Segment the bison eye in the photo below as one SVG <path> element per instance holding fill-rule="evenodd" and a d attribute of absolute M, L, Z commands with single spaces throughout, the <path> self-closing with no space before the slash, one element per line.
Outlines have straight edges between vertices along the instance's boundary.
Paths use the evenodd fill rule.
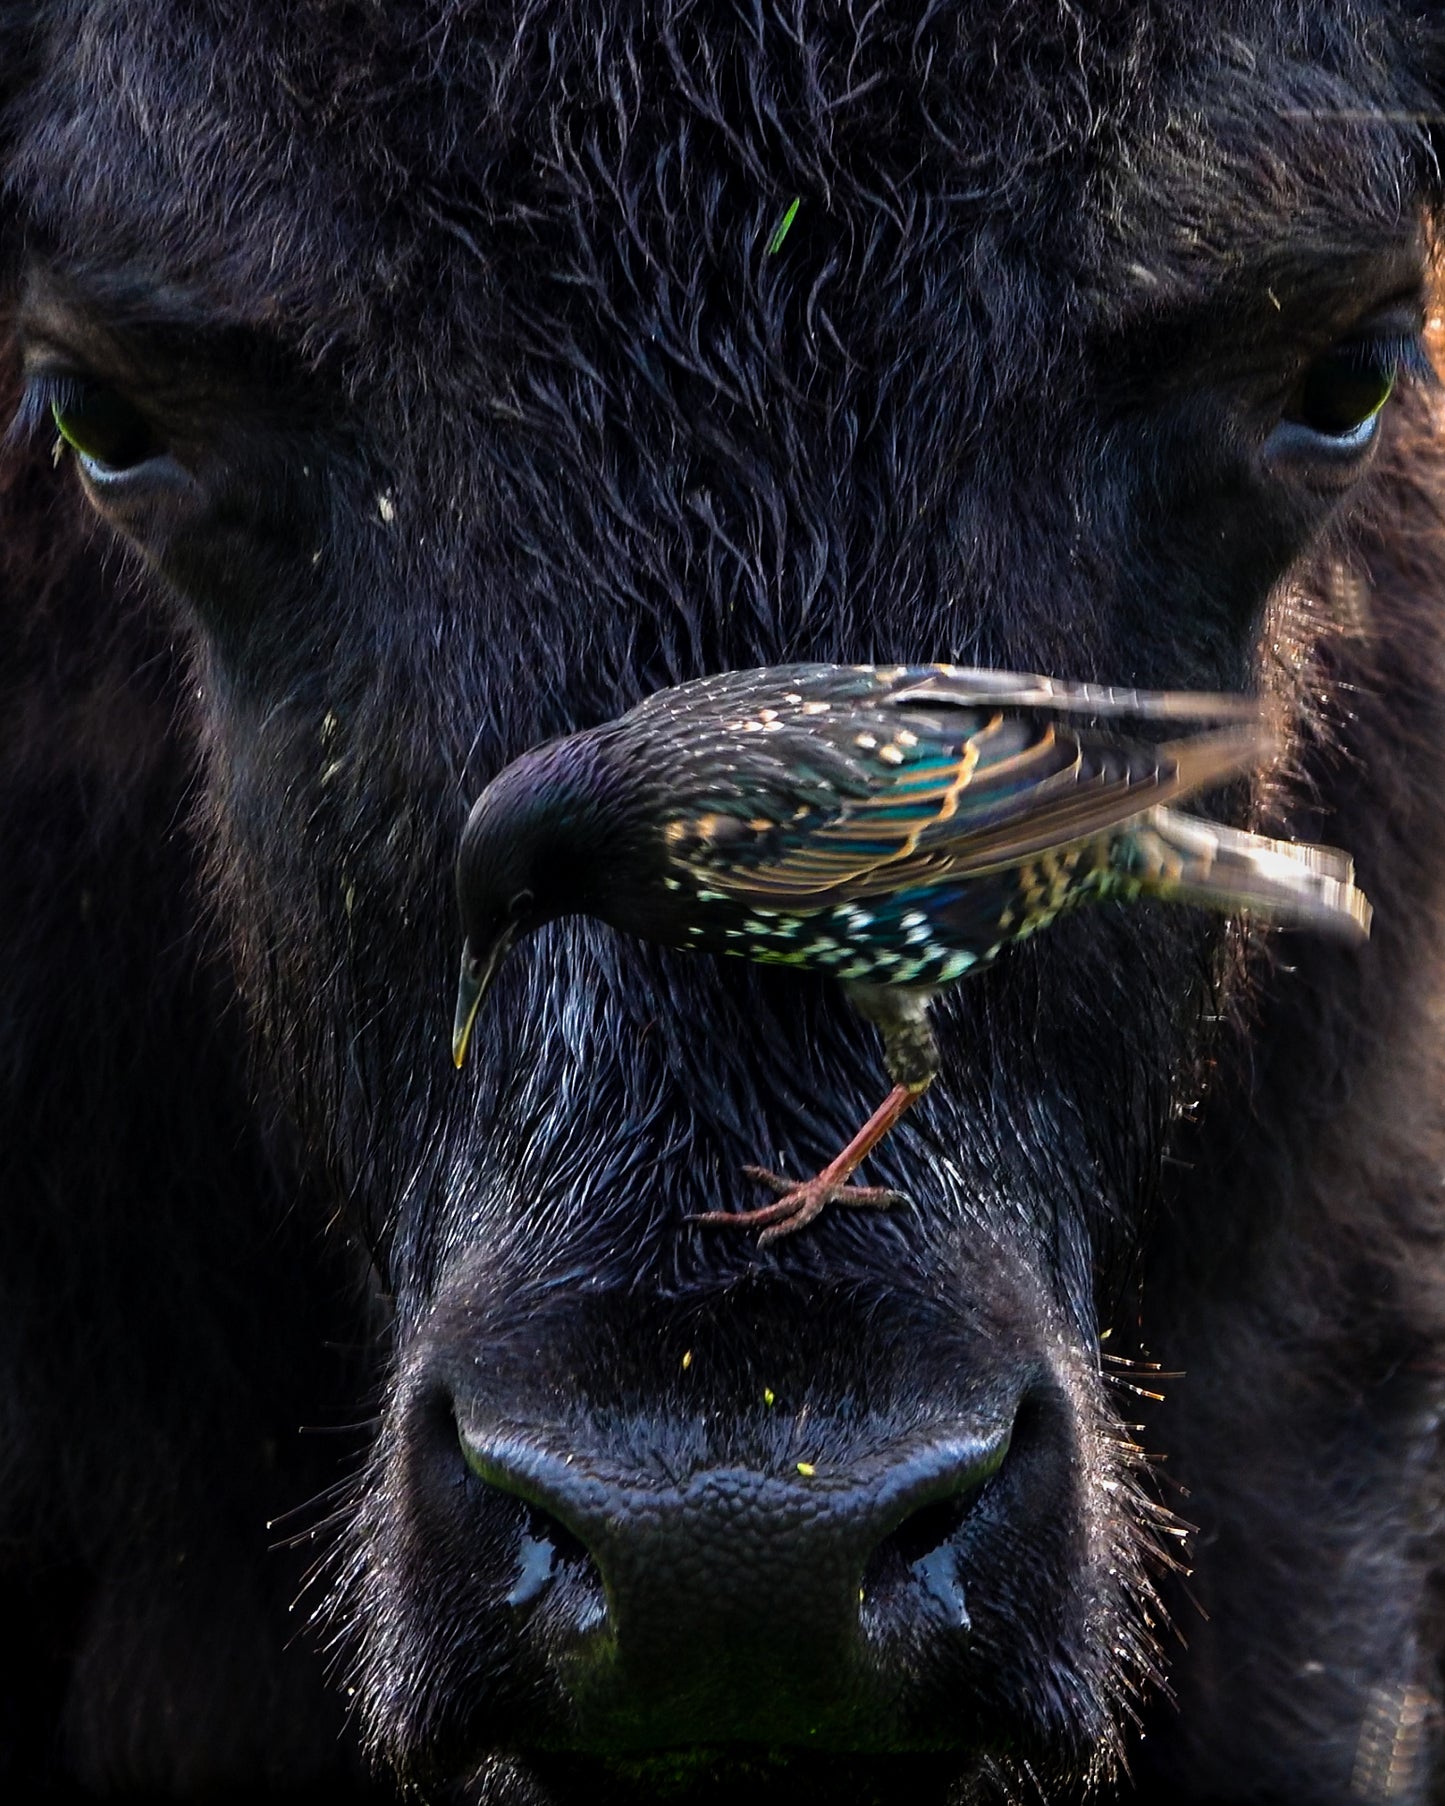
<path fill-rule="evenodd" d="M 1309 365 L 1287 401 L 1271 449 L 1290 457 L 1311 457 L 1346 466 L 1369 450 L 1376 438 L 1380 416 L 1402 377 L 1434 381 L 1433 371 L 1417 331 L 1363 334 L 1332 348 Z"/>
<path fill-rule="evenodd" d="M 195 478 L 176 461 L 150 417 L 113 387 L 86 374 L 42 368 L 29 372 L 10 438 L 45 442 L 58 431 L 57 454 L 63 444 L 73 449 L 88 498 L 113 524 L 136 533 L 161 498 L 186 499 L 195 494 Z"/>
<path fill-rule="evenodd" d="M 1422 340 L 1418 316 L 1406 320 L 1397 315 L 1317 356 L 1297 381 L 1265 446 L 1266 456 L 1279 468 L 1320 487 L 1338 490 L 1352 481 L 1377 441 L 1382 411 L 1402 379 L 1436 380 Z"/>
<path fill-rule="evenodd" d="M 1389 399 L 1398 378 L 1401 360 L 1395 346 L 1367 341 L 1337 347 L 1311 365 L 1287 407 L 1285 419 L 1329 438 L 1347 438 L 1371 426 Z"/>
<path fill-rule="evenodd" d="M 137 409 L 105 385 L 78 377 L 45 375 L 34 382 L 36 392 L 27 396 L 27 408 L 36 414 L 45 405 L 62 439 L 75 450 L 89 475 L 102 477 L 129 471 L 155 457 L 161 449 L 149 423 Z"/>

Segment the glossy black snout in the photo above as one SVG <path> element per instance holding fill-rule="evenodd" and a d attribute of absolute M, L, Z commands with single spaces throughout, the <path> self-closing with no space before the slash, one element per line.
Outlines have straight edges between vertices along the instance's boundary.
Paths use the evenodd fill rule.
<path fill-rule="evenodd" d="M 991 1492 L 1007 1488 L 1018 1410 L 1013 1407 L 978 1423 L 947 1423 L 832 1458 L 824 1436 L 810 1456 L 768 1468 L 734 1462 L 668 1474 L 666 1460 L 623 1465 L 464 1420 L 458 1432 L 467 1466 L 491 1511 L 516 1522 L 515 1555 L 504 1596 L 520 1637 L 538 1644 L 574 1713 L 581 1746 L 627 1750 L 744 1742 L 842 1748 L 912 1743 L 919 1732 L 913 1695 L 966 1656 L 973 1628 L 971 1599 Z M 1040 1413 L 1032 1403 L 1023 1414 L 1024 1459 L 1037 1465 Z"/>
<path fill-rule="evenodd" d="M 1099 1733 L 1095 1672 L 1113 1659 L 1098 1600 L 1109 1595 L 1108 1544 L 1094 1527 L 1096 1438 L 1086 1380 L 1056 1355 L 999 1261 L 995 1274 L 1010 1318 L 963 1334 L 920 1296 L 762 1275 L 682 1309 L 665 1299 L 554 1294 L 521 1310 L 513 1297 L 459 1277 L 419 1338 L 394 1409 L 367 1530 L 372 1613 L 391 1639 L 367 1651 L 381 1734 L 437 1776 L 499 1744 L 537 1756 L 656 1762 L 678 1752 L 738 1752 L 928 1754 L 1010 1748 L 1057 1718 L 1062 1685 L 1082 1703 L 1062 1732 L 1083 1748 Z"/>

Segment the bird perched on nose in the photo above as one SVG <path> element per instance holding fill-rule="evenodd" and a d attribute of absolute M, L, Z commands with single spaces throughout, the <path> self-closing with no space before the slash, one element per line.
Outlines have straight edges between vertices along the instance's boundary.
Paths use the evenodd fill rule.
<path fill-rule="evenodd" d="M 1154 898 L 1230 911 L 1242 908 L 1362 940 L 1372 913 L 1343 852 L 1265 838 L 1178 812 L 1170 804 L 1248 772 L 1271 750 L 1256 700 L 1237 696 L 1142 692 L 947 665 L 846 667 L 812 664 L 725 673 L 658 693 L 618 719 L 534 749 L 505 768 L 476 801 L 462 835 L 457 888 L 465 940 L 452 1048 L 460 1068 L 484 992 L 514 940 L 552 918 L 579 913 L 667 945 L 828 972 L 881 1032 L 892 1091 L 835 1160 L 801 1184 L 756 1167 L 744 1171 L 781 1195 L 755 1211 L 706 1213 L 698 1221 L 759 1229 L 761 1243 L 800 1229 L 830 1202 L 879 1207 L 899 1200 L 895 1192 L 849 1183 L 854 1169 L 935 1078 L 939 1056 L 928 1018 L 931 998 L 1085 900 Z M 1088 722 L 1124 717 L 1214 727 L 1157 743 L 1126 737 Z"/>

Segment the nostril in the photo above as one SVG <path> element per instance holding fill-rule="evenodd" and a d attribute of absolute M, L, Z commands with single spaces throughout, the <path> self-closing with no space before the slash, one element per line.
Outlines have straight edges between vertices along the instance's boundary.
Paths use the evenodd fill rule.
<path fill-rule="evenodd" d="M 562 1524 L 542 1509 L 522 1500 L 522 1523 L 515 1570 L 505 1603 L 515 1608 L 530 1605 L 556 1585 L 595 1573 L 595 1565 L 582 1542 Z"/>
<path fill-rule="evenodd" d="M 925 1506 L 912 1514 L 875 1552 L 874 1562 L 885 1552 L 894 1553 L 910 1568 L 927 1559 L 957 1533 L 973 1502 L 981 1482 L 969 1485 L 954 1496 Z"/>
<path fill-rule="evenodd" d="M 891 1616 L 919 1608 L 951 1629 L 967 1630 L 971 1623 L 959 1568 L 956 1542 L 985 1482 L 981 1480 L 952 1497 L 922 1507 L 879 1544 L 868 1561 L 860 1591 L 860 1606 L 865 1628 L 878 1631 Z"/>
<path fill-rule="evenodd" d="M 967 1631 L 970 1620 L 959 1564 L 959 1541 L 987 1486 L 1003 1465 L 1012 1439 L 1006 1435 L 974 1459 L 960 1464 L 941 1484 L 947 1488 L 917 1506 L 874 1548 L 866 1564 L 860 1590 L 860 1612 L 865 1630 L 876 1635 L 901 1618 L 913 1621 L 919 1612 L 948 1628 Z"/>
<path fill-rule="evenodd" d="M 516 1528 L 513 1563 L 504 1578 L 504 1604 L 522 1612 L 545 1607 L 549 1617 L 561 1618 L 572 1635 L 581 1635 L 600 1627 L 607 1614 L 602 1576 L 583 1539 L 539 1499 L 524 1470 L 472 1439 L 458 1422 L 456 1435 L 472 1484 L 484 1499 L 507 1504 L 515 1515 Z"/>

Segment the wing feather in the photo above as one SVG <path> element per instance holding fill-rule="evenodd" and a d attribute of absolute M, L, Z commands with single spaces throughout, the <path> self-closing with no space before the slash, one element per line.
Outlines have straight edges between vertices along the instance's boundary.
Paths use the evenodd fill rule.
<path fill-rule="evenodd" d="M 854 706 L 942 709 L 1024 709 L 1097 718 L 1126 718 L 1189 722 L 1254 721 L 1260 711 L 1256 696 L 1194 691 L 1155 691 L 1057 679 L 1043 675 L 941 664 L 842 667 L 820 663 L 718 673 L 653 695 L 633 712 L 642 716 L 671 715 L 682 724 L 714 716 L 732 700 L 744 707 L 761 699 L 783 706 L 790 691 L 808 699 L 822 696 Z"/>
<path fill-rule="evenodd" d="M 691 824 L 702 832 L 681 837 L 674 855 L 708 886 L 778 907 L 816 908 L 822 903 L 885 893 L 916 883 L 978 875 L 1008 867 L 1039 852 L 1092 839 L 1155 807 L 1235 777 L 1265 758 L 1271 740 L 1258 720 L 1156 747 L 1078 732 L 1051 717 L 994 708 L 965 727 L 932 706 L 926 714 L 909 709 L 905 716 L 915 743 L 893 771 L 874 762 L 847 787 L 830 778 L 826 795 L 800 793 L 787 754 L 788 734 L 779 735 L 773 782 L 761 781 L 757 764 L 749 770 L 747 834 L 739 836 L 737 816 L 730 813 L 725 834 L 703 817 Z"/>
<path fill-rule="evenodd" d="M 1237 694 L 1187 691 L 1153 691 L 1068 681 L 1037 675 L 941 665 L 930 667 L 904 667 L 888 698 L 893 705 L 928 704 L 970 708 L 988 705 L 1043 710 L 1101 718 L 1118 717 L 1196 722 L 1256 720 L 1260 709 L 1257 697 Z"/>

